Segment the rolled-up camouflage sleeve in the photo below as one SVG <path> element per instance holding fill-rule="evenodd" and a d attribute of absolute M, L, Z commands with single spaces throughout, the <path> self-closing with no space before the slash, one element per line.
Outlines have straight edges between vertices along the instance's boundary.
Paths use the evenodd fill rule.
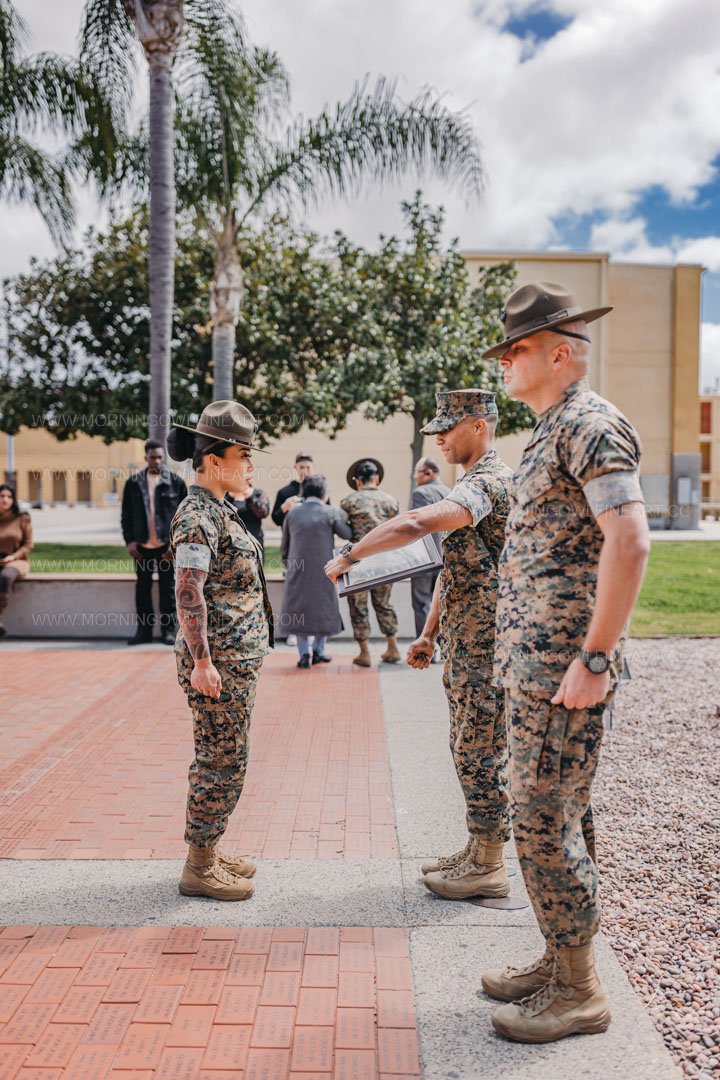
<path fill-rule="evenodd" d="M 633 427 L 624 417 L 590 412 L 576 426 L 566 444 L 565 463 L 570 473 L 581 485 L 589 507 L 594 517 L 625 504 L 635 502 L 645 503 L 639 479 L 641 448 L 639 438 Z"/>
<path fill-rule="evenodd" d="M 445 498 L 461 505 L 469 511 L 472 517 L 472 524 L 475 528 L 482 519 L 492 511 L 492 503 L 481 482 L 477 477 L 468 479 L 464 478 L 457 482 Z"/>
<path fill-rule="evenodd" d="M 191 510 L 176 515 L 171 525 L 171 544 L 177 568 L 192 567 L 207 571 L 209 570 L 211 558 L 218 556 L 219 531 L 215 522 L 207 515 L 201 515 Z"/>

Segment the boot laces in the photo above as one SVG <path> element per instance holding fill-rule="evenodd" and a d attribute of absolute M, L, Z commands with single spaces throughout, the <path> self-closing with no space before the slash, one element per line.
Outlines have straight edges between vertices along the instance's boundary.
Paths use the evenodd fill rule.
<path fill-rule="evenodd" d="M 447 868 L 450 869 L 458 865 L 467 859 L 469 846 L 467 843 L 464 847 L 451 855 L 438 857 L 438 861 L 443 869 Z"/>
<path fill-rule="evenodd" d="M 551 975 L 555 972 L 557 962 L 555 953 L 551 951 L 547 951 L 542 957 L 534 962 L 522 968 L 511 966 L 506 969 L 507 977 L 514 977 L 534 974 L 542 968 L 549 968 Z"/>
<path fill-rule="evenodd" d="M 520 1012 L 527 1016 L 536 1016 L 552 1004 L 558 996 L 570 997 L 572 993 L 572 988 L 566 987 L 560 982 L 556 970 L 548 982 L 536 992 L 523 1000 L 520 1004 Z"/>

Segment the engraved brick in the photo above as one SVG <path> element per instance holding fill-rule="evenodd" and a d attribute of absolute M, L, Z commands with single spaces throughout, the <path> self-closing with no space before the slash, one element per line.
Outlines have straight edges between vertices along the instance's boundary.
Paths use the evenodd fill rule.
<path fill-rule="evenodd" d="M 236 953 L 268 953 L 272 940 L 272 932 L 270 929 L 258 928 L 242 928 L 239 933 L 237 939 Z"/>
<path fill-rule="evenodd" d="M 151 973 L 151 980 L 152 984 L 184 985 L 189 977 L 194 959 L 194 954 L 162 954 Z"/>
<path fill-rule="evenodd" d="M 302 985 L 312 987 L 335 987 L 338 982 L 338 957 L 333 955 L 308 955 L 305 959 L 302 971 Z"/>
<path fill-rule="evenodd" d="M 165 1025 L 159 1025 L 131 1023 L 117 1052 L 114 1064 L 117 1069 L 155 1069 L 158 1063 L 165 1043 L 165 1038 L 169 1028 Z"/>
<path fill-rule="evenodd" d="M 300 993 L 297 1012 L 296 1023 L 303 1026 L 329 1026 L 335 1023 L 335 1016 L 337 997 L 337 991 L 333 988 L 312 988 L 302 987 Z"/>
<path fill-rule="evenodd" d="M 340 972 L 338 986 L 338 1007 L 375 1007 L 375 984 L 372 974 L 364 972 Z"/>
<path fill-rule="evenodd" d="M 203 927 L 175 927 L 168 936 L 163 947 L 163 953 L 196 953 L 203 939 Z"/>
<path fill-rule="evenodd" d="M 151 970 L 143 968 L 120 968 L 105 992 L 103 1000 L 109 1003 L 137 1003 L 141 999 L 150 979 Z"/>
<path fill-rule="evenodd" d="M 290 1055 L 289 1050 L 279 1049 L 262 1049 L 252 1048 L 249 1052 L 242 1080 L 286 1080 Z M 329 1080 L 329 1074 L 326 1074 L 326 1080 Z"/>
<path fill-rule="evenodd" d="M 378 989 L 399 990 L 412 990 L 413 986 L 410 964 L 408 957 L 386 956 L 378 956 L 377 961 L 376 981 Z"/>
<path fill-rule="evenodd" d="M 73 986 L 68 991 L 52 1018 L 53 1023 L 89 1024 L 102 999 L 104 988 L 97 986 Z"/>
<path fill-rule="evenodd" d="M 286 1006 L 259 1006 L 251 1038 L 251 1046 L 263 1048 L 289 1048 L 292 1044 L 293 1027 L 295 1016 L 295 1008 Z"/>
<path fill-rule="evenodd" d="M 161 1056 L 160 1061 L 153 1075 L 155 1080 L 196 1080 L 204 1054 L 204 1049 L 183 1047 L 182 1048 L 166 1047 Z"/>
<path fill-rule="evenodd" d="M 23 984 L 0 984 L 0 1023 L 4 1023 L 8 1022 L 19 1005 L 20 1005 L 28 991 L 28 986 Z"/>
<path fill-rule="evenodd" d="M 122 1041 L 132 1019 L 135 1007 L 131 1004 L 100 1004 L 97 1009 L 82 1039 L 83 1043 L 98 1044 L 119 1045 Z"/>
<path fill-rule="evenodd" d="M 75 976 L 75 985 L 94 985 L 109 986 L 119 966 L 122 956 L 118 953 L 100 953 L 96 951 L 79 972 Z"/>
<path fill-rule="evenodd" d="M 230 962 L 235 946 L 235 941 L 209 940 L 202 943 L 195 957 L 193 967 L 197 969 L 206 969 L 225 970 Z"/>
<path fill-rule="evenodd" d="M 372 944 L 368 942 L 343 941 L 340 946 L 339 957 L 341 970 L 373 972 L 374 968 L 374 950 Z"/>
<path fill-rule="evenodd" d="M 299 996 L 300 986 L 300 972 L 268 972 L 263 983 L 260 999 L 260 1005 L 296 1005 Z"/>
<path fill-rule="evenodd" d="M 228 1025 L 214 1025 L 211 1032 L 203 1062 L 203 1069 L 234 1069 L 238 1071 L 244 1068 L 250 1042 L 251 1030 L 250 1026 Z"/>
<path fill-rule="evenodd" d="M 299 942 L 289 942 L 282 941 L 273 943 L 270 949 L 267 966 L 267 971 L 276 971 L 280 970 L 291 971 L 301 971 L 303 964 L 303 944 Z"/>
<path fill-rule="evenodd" d="M 186 1046 L 193 1047 L 202 1047 L 206 1045 L 212 1027 L 216 1009 L 214 1005 L 184 1005 L 179 1005 L 166 1039 L 166 1045 L 178 1047 Z"/>
<path fill-rule="evenodd" d="M 146 989 L 133 1015 L 133 1022 L 141 1022 L 161 1024 L 170 1024 L 173 1018 L 181 997 L 183 990 L 180 985 L 156 984 L 151 984 Z"/>
<path fill-rule="evenodd" d="M 224 984 L 224 971 L 206 969 L 192 972 L 183 990 L 181 1000 L 183 1004 L 207 1005 L 218 1004 Z"/>
<path fill-rule="evenodd" d="M 111 1066 L 116 1052 L 116 1046 L 98 1045 L 90 1045 L 81 1043 L 74 1051 L 68 1063 L 66 1071 L 67 1080 L 98 1080 L 105 1077 Z"/>
<path fill-rule="evenodd" d="M 296 1027 L 291 1060 L 291 1068 L 298 1071 L 314 1070 L 319 1071 L 329 1071 L 332 1067 L 333 1057 L 334 1031 L 333 1027 L 314 1027 Z"/>
<path fill-rule="evenodd" d="M 409 991 L 377 990 L 378 1022 L 378 1027 L 401 1028 L 414 1028 L 416 1024 L 413 994 Z"/>
<path fill-rule="evenodd" d="M 339 951 L 340 935 L 339 930 L 335 928 L 312 928 L 307 931 L 305 950 L 305 954 L 324 954 L 337 955 Z"/>
<path fill-rule="evenodd" d="M 384 1028 L 378 1030 L 378 1058 L 381 1072 L 398 1073 L 409 1075 L 420 1075 L 420 1069 L 416 1033 L 414 1029 L 394 1029 Z"/>
<path fill-rule="evenodd" d="M 260 994 L 260 986 L 240 986 L 225 986 L 221 993 L 219 1005 L 215 1018 L 215 1024 L 228 1024 L 245 1025 L 252 1024 L 257 1010 Z"/>
<path fill-rule="evenodd" d="M 266 960 L 265 955 L 236 955 L 232 959 L 228 967 L 225 980 L 227 985 L 262 985 L 264 976 Z"/>
<path fill-rule="evenodd" d="M 338 1047 L 350 1049 L 375 1049 L 375 1014 L 372 1008 L 350 1008 L 339 1008 L 337 1012 L 336 1035 L 335 1042 Z"/>
<path fill-rule="evenodd" d="M 67 1065 L 85 1030 L 84 1025 L 58 1024 L 50 1023 L 46 1028 L 25 1061 L 26 1067 L 63 1068 Z"/>
<path fill-rule="evenodd" d="M 377 1080 L 376 1055 L 374 1051 L 368 1050 L 354 1050 L 338 1048 L 335 1053 L 335 1060 L 333 1076 L 333 1080 Z"/>
<path fill-rule="evenodd" d="M 56 1009 L 56 1005 L 49 1003 L 45 1004 L 21 1004 L 10 1020 L 0 1031 L 0 1043 L 22 1043 L 33 1044 L 38 1041 L 43 1031 L 50 1021 Z"/>

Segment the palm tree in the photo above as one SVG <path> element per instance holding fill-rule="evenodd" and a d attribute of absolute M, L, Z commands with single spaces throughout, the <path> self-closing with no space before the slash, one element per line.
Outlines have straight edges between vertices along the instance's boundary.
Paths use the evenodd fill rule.
<path fill-rule="evenodd" d="M 150 393 L 148 427 L 150 436 L 164 441 L 169 420 L 170 404 L 170 377 L 175 245 L 175 189 L 173 163 L 174 98 L 173 69 L 177 60 L 192 51 L 195 33 L 200 28 L 211 34 L 214 28 L 222 0 L 87 0 L 81 32 L 81 59 L 97 73 L 104 86 L 127 117 L 132 97 L 130 90 L 135 72 L 138 40 L 144 52 L 149 72 L 148 160 L 150 187 L 149 238 L 150 315 Z"/>
<path fill-rule="evenodd" d="M 381 78 L 371 91 L 366 81 L 358 85 L 347 101 L 308 120 L 301 118 L 283 132 L 284 113 L 289 104 L 289 82 L 283 64 L 274 52 L 251 46 L 241 19 L 225 9 L 214 22 L 196 27 L 192 62 L 183 66 L 177 77 L 176 172 L 178 200 L 215 233 L 216 259 L 210 302 L 215 399 L 232 398 L 236 325 L 243 302 L 243 282 L 237 246 L 242 227 L 269 205 L 318 202 L 323 196 L 342 196 L 359 189 L 365 181 L 387 182 L 411 169 L 458 181 L 469 199 L 482 189 L 483 176 L 478 144 L 467 115 L 452 113 L 428 90 L 406 105 L 399 101 L 394 83 Z"/>
<path fill-rule="evenodd" d="M 16 203 L 28 203 L 36 206 L 56 242 L 65 239 L 74 221 L 73 175 L 86 180 L 93 172 L 103 184 L 109 169 L 113 167 L 114 140 L 113 113 L 97 81 L 78 64 L 47 53 L 29 57 L 23 55 L 29 37 L 26 25 L 9 0 L 0 0 L 0 199 Z M 32 140 L 38 132 L 48 135 L 65 135 L 71 141 L 61 152 L 54 154 Z"/>

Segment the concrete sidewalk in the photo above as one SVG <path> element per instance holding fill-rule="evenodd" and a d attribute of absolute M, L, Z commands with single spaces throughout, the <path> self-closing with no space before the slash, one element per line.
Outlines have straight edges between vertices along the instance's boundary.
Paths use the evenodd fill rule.
<path fill-rule="evenodd" d="M 0 1035 L 0 1073 L 4 1080 L 44 1067 L 63 1079 L 143 1076 L 324 1078 L 495 1078 L 672 1080 L 680 1075 L 607 944 L 599 942 L 599 963 L 615 1017 L 608 1033 L 537 1047 L 507 1043 L 493 1033 L 488 1019 L 495 1005 L 477 990 L 485 967 L 528 962 L 543 948 L 512 852 L 514 909 L 442 901 L 426 891 L 418 875 L 421 858 L 462 844 L 464 811 L 447 744 L 447 715 L 439 665 L 419 674 L 403 665 L 364 672 L 348 664 L 351 646 L 333 643 L 336 662 L 321 670 L 296 671 L 294 651 L 281 646 L 263 673 L 251 743 L 253 767 L 231 826 L 238 845 L 261 855 L 253 900 L 235 905 L 185 900 L 177 892 L 189 724 L 169 649 L 11 647 L 0 647 L 0 670 L 15 713 L 0 733 L 5 795 L 0 803 L 0 913 Z"/>

